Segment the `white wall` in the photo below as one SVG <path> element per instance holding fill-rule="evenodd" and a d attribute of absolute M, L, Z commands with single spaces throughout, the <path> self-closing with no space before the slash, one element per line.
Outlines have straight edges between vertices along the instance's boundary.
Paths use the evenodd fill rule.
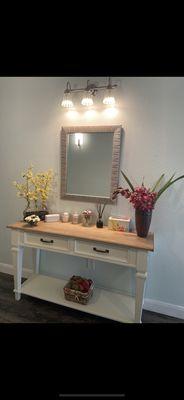
<path fill-rule="evenodd" d="M 0 200 L 0 262 L 11 265 L 10 242 L 10 232 L 6 229 L 6 225 L 20 218 L 24 207 L 24 201 L 16 198 L 15 190 L 12 185 L 12 181 L 18 179 L 22 171 L 32 162 L 37 170 L 42 169 L 53 168 L 58 174 L 59 183 L 59 142 L 60 131 L 61 125 L 90 124 L 122 124 L 125 132 L 121 160 L 121 167 L 136 184 L 140 184 L 143 176 L 147 185 L 152 184 L 164 171 L 169 176 L 174 172 L 180 174 L 184 172 L 183 154 L 184 142 L 183 128 L 184 124 L 184 78 L 147 78 L 129 77 L 112 79 L 119 83 L 118 96 L 118 102 L 119 106 L 115 116 L 109 115 L 101 108 L 99 102 L 96 112 L 92 114 L 86 113 L 79 107 L 79 111 L 72 115 L 61 108 L 61 98 L 67 79 L 63 77 L 35 78 L 6 78 L 0 77 L 0 84 Z M 145 295 L 147 298 L 177 305 L 184 306 L 184 293 L 183 288 L 184 276 L 183 253 L 184 213 L 183 209 L 184 195 L 184 181 L 179 181 L 161 197 L 153 214 L 152 224 L 150 229 L 155 232 L 155 253 L 151 254 Z M 134 283 L 132 271 L 115 268 L 107 269 L 106 265 L 100 265 L 107 271 L 106 284 L 112 280 L 115 287 L 121 286 L 125 288 L 128 282 L 128 291 L 134 291 Z M 50 266 L 56 275 L 60 273 L 61 255 L 59 257 L 48 253 L 42 253 L 41 262 L 43 271 L 49 271 Z M 51 211 L 73 210 L 76 206 L 75 202 L 59 200 L 59 184 L 58 185 L 57 195 Z M 117 214 L 127 214 L 134 215 L 134 211 L 129 203 L 123 198 L 119 198 L 116 210 Z M 69 78 L 72 84 L 85 85 L 87 78 Z M 77 203 L 79 211 L 87 206 L 95 210 L 94 204 Z M 28 251 L 24 264 L 31 267 L 31 258 Z M 115 210 L 115 206 L 107 206 L 106 217 Z M 101 269 L 97 268 L 96 275 L 99 282 L 101 281 Z M 71 268 L 75 268 L 77 262 L 71 259 Z M 104 84 L 105 78 L 94 78 Z M 62 263 L 67 263 L 69 259 L 63 256 Z M 121 177 L 119 182 L 123 184 Z"/>
<path fill-rule="evenodd" d="M 140 183 L 140 177 L 145 175 L 145 183 L 150 184 L 159 177 L 162 172 L 168 173 L 168 178 L 174 171 L 179 175 L 184 173 L 184 160 L 183 156 L 184 142 L 184 78 L 171 78 L 129 78 L 124 80 L 124 86 L 125 116 L 124 125 L 126 134 L 125 147 L 125 154 L 123 162 L 123 167 L 129 173 L 130 177 L 136 179 L 137 183 Z M 183 239 L 184 231 L 184 180 L 178 182 L 160 197 L 153 214 L 153 218 L 151 228 L 155 233 L 155 252 L 150 261 L 146 293 L 146 297 L 156 299 L 168 303 L 184 305 L 184 293 L 183 289 L 184 277 Z"/>

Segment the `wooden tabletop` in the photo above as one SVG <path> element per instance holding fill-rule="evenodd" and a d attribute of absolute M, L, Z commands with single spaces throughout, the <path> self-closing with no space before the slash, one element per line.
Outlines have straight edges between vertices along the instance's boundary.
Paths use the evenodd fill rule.
<path fill-rule="evenodd" d="M 80 224 L 76 224 L 59 222 L 48 222 L 40 221 L 37 226 L 31 227 L 24 222 L 17 222 L 11 225 L 8 225 L 7 228 L 28 232 L 51 234 L 62 236 L 66 236 L 76 238 L 99 241 L 106 243 L 110 243 L 118 245 L 122 245 L 134 248 L 150 251 L 154 251 L 154 236 L 152 232 L 145 238 L 138 237 L 136 233 L 121 232 L 109 230 L 106 226 L 101 229 L 94 226 L 89 227 L 85 227 Z"/>

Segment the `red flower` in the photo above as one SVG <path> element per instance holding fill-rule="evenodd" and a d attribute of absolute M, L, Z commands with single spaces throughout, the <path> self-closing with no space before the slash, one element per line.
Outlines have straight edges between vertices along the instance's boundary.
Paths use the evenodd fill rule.
<path fill-rule="evenodd" d="M 157 194 L 156 192 L 152 192 L 148 189 L 146 188 L 142 185 L 141 187 L 137 187 L 133 190 L 135 191 L 130 192 L 129 189 L 124 189 L 120 187 L 113 193 L 112 199 L 116 198 L 118 194 L 120 194 L 126 198 L 128 198 L 130 203 L 134 206 L 135 209 L 139 209 L 144 211 L 148 211 L 154 209 L 154 205 L 156 200 Z"/>

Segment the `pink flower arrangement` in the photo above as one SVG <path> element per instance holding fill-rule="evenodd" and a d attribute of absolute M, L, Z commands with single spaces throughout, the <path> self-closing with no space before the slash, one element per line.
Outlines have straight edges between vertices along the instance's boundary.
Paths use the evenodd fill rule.
<path fill-rule="evenodd" d="M 84 215 L 85 221 L 85 226 L 89 226 L 90 222 L 90 219 L 93 214 L 93 212 L 91 210 L 87 209 L 86 211 L 85 209 L 82 213 L 83 217 Z"/>
<path fill-rule="evenodd" d="M 135 209 L 139 209 L 139 210 L 148 212 L 154 209 L 155 204 L 158 199 L 163 192 L 171 185 L 178 180 L 182 178 L 184 178 L 184 175 L 180 176 L 177 178 L 173 180 L 173 178 L 175 174 L 171 176 L 171 177 L 157 192 L 156 190 L 158 187 L 165 174 L 162 174 L 161 176 L 153 187 L 152 189 L 148 188 L 145 187 L 143 181 L 141 186 L 135 188 L 125 174 L 121 171 L 122 174 L 129 186 L 131 190 L 122 188 L 123 187 L 119 187 L 113 192 L 112 199 L 116 198 L 118 194 L 120 194 L 126 198 L 130 200 L 129 201 L 133 205 Z"/>
<path fill-rule="evenodd" d="M 143 184 L 141 187 L 136 187 L 132 193 L 129 189 L 118 188 L 113 194 L 113 198 L 114 200 L 119 193 L 126 198 L 129 199 L 129 202 L 132 203 L 135 209 L 139 209 L 143 211 L 149 211 L 153 209 L 154 209 L 155 199 L 156 201 L 157 193 L 155 192 L 150 192 L 150 189 L 145 188 Z"/>

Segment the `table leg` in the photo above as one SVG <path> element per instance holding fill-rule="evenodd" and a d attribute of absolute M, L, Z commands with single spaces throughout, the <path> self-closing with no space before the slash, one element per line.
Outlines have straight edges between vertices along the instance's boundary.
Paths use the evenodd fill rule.
<path fill-rule="evenodd" d="M 22 272 L 23 256 L 23 252 L 24 248 L 20 246 L 16 247 L 13 247 L 12 250 L 13 259 L 14 273 L 14 286 L 15 298 L 17 301 L 21 299 L 21 284 Z"/>
<path fill-rule="evenodd" d="M 144 296 L 145 282 L 147 275 L 147 273 L 144 273 L 136 272 L 136 287 L 135 306 L 135 321 L 136 323 L 140 323 L 141 321 L 142 312 L 142 308 Z"/>
<path fill-rule="evenodd" d="M 137 323 L 141 323 L 142 309 L 144 299 L 144 295 L 145 283 L 147 275 L 147 252 L 143 251 L 139 251 L 137 255 L 137 259 L 136 278 L 136 284 L 135 303 L 135 322 Z"/>
<path fill-rule="evenodd" d="M 35 273 L 38 274 L 39 274 L 39 270 L 40 258 L 40 249 L 35 249 L 36 253 L 35 268 Z"/>

